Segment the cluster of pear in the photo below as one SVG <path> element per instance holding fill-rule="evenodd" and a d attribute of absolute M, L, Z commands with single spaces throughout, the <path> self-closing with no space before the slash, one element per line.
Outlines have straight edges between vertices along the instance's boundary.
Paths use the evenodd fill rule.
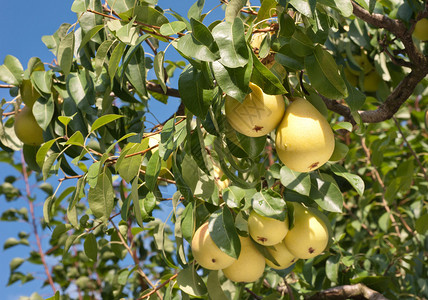
<path fill-rule="evenodd" d="M 43 136 L 43 129 L 39 125 L 36 120 L 32 112 L 32 107 L 36 101 L 40 96 L 36 90 L 32 86 L 28 80 L 24 81 L 20 88 L 21 97 L 25 105 L 15 116 L 14 126 L 14 130 L 16 135 L 24 144 L 28 145 L 37 146 L 41 145 L 44 141 Z"/>
<path fill-rule="evenodd" d="M 378 90 L 380 82 L 381 82 L 381 78 L 368 58 L 366 53 L 364 52 L 360 55 L 354 55 L 353 58 L 357 63 L 360 67 L 361 71 L 356 70 L 350 67 L 348 61 L 344 69 L 344 73 L 346 77 L 350 84 L 354 86 L 358 86 L 366 92 L 371 92 L 369 93 L 375 92 Z M 362 85 L 360 84 L 359 79 L 360 75 L 364 75 Z"/>
<path fill-rule="evenodd" d="M 294 212 L 294 223 L 290 230 L 288 217 L 285 222 L 259 215 L 254 210 L 250 214 L 248 220 L 248 227 L 249 237 L 240 236 L 241 250 L 237 259 L 230 256 L 224 252 L 218 247 L 210 236 L 208 222 L 199 227 L 193 237 L 191 245 L 193 257 L 203 267 L 210 270 L 221 270 L 227 278 L 235 282 L 253 282 L 257 280 L 263 275 L 266 264 L 271 268 L 280 270 L 288 268 L 299 259 L 306 259 L 315 257 L 324 251 L 328 244 L 329 238 L 328 225 L 321 219 L 307 208 L 300 204 L 293 202 Z M 258 248 L 255 243 L 262 245 L 269 254 L 265 256 Z"/>
<path fill-rule="evenodd" d="M 276 128 L 276 137 L 275 142 L 277 155 L 284 164 L 291 169 L 298 172 L 308 172 L 316 169 L 320 167 L 329 160 L 334 151 L 335 143 L 333 132 L 329 124 L 322 114 L 308 101 L 303 98 L 297 98 L 291 99 L 291 104 L 286 108 L 282 95 L 268 95 L 263 92 L 260 87 L 250 82 L 251 93 L 246 96 L 242 103 L 229 96 L 226 96 L 225 103 L 225 114 L 228 121 L 235 130 L 245 135 L 252 137 L 257 137 L 265 135 L 269 133 Z"/>

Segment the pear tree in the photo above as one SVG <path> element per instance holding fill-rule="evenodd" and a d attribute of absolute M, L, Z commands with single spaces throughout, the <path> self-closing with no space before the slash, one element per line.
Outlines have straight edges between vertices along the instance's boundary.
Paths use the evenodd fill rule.
<path fill-rule="evenodd" d="M 40 38 L 56 58 L 50 65 L 35 56 L 24 63 L 11 54 L 0 59 L 0 88 L 10 92 L 1 102 L 0 161 L 12 171 L 0 178 L 0 201 L 12 205 L 25 198 L 27 207 L 0 208 L 0 226 L 6 222 L 27 224 L 30 231 L 6 238 L 2 249 L 11 253 L 16 246 L 27 247 L 29 255 L 11 260 L 7 286 L 40 280 L 40 289 L 22 299 L 384 299 L 428 299 L 428 170 L 428 47 L 427 38 L 428 2 L 421 0 L 384 1 L 362 0 L 258 0 L 180 1 L 187 14 L 176 12 L 166 0 L 74 0 L 70 8 L 76 15 L 75 24 L 63 23 L 56 31 Z"/>

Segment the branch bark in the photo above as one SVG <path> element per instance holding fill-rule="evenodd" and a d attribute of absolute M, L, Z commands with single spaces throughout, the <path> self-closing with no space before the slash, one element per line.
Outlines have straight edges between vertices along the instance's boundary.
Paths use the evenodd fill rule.
<path fill-rule="evenodd" d="M 411 67 L 412 71 L 407 75 L 403 79 L 400 83 L 391 93 L 383 103 L 375 110 L 364 111 L 360 112 L 362 122 L 367 123 L 375 123 L 384 121 L 392 118 L 399 109 L 407 100 L 411 95 L 419 82 L 428 74 L 428 59 L 418 49 L 413 42 L 412 37 L 413 26 L 408 29 L 405 24 L 398 20 L 394 20 L 384 15 L 378 14 L 371 14 L 354 2 L 352 2 L 354 15 L 371 25 L 378 28 L 383 28 L 389 31 L 402 41 L 404 47 L 404 51 L 407 55 L 410 61 L 408 65 Z M 328 109 L 329 109 L 343 116 L 350 121 L 355 124 L 355 121 L 351 114 L 350 108 L 334 100 L 322 97 Z M 427 14 L 427 8 L 417 17 L 418 18 Z"/>
<path fill-rule="evenodd" d="M 318 292 L 311 296 L 304 298 L 307 300 L 321 300 L 325 299 L 332 300 L 341 300 L 352 299 L 365 300 L 363 299 L 372 300 L 388 300 L 387 298 L 378 292 L 371 289 L 364 285 L 360 283 L 353 285 L 346 285 L 335 287 L 325 290 Z"/>

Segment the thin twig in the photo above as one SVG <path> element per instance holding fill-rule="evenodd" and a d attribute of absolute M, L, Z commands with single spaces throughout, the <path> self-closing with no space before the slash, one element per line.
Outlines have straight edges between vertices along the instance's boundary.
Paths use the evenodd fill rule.
<path fill-rule="evenodd" d="M 148 298 L 153 294 L 156 292 L 157 292 L 166 285 L 173 280 L 178 276 L 178 273 L 177 273 L 173 275 L 165 281 L 159 285 L 151 291 L 143 296 L 137 299 L 139 300 L 143 299 Z"/>
<path fill-rule="evenodd" d="M 54 294 L 56 293 L 56 288 L 48 266 L 46 262 L 45 255 L 42 248 L 40 236 L 39 236 L 37 227 L 33 201 L 31 199 L 31 195 L 26 163 L 24 157 L 23 151 L 21 151 L 21 155 L 22 173 L 24 178 L 26 193 L 26 198 L 29 206 L 31 218 L 31 223 L 33 228 L 33 232 L 35 236 L 39 254 L 42 263 L 49 283 L 51 287 Z"/>

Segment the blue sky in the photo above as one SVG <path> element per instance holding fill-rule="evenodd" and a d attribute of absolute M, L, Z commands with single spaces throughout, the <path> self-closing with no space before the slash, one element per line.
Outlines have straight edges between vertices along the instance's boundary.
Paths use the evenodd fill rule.
<path fill-rule="evenodd" d="M 46 48 L 41 39 L 43 35 L 52 35 L 62 23 L 72 23 L 76 22 L 76 16 L 70 9 L 73 0 L 20 1 L 0 0 L 0 5 L 2 13 L 0 20 L 1 39 L 0 44 L 0 64 L 2 64 L 5 56 L 9 54 L 18 58 L 25 69 L 28 61 L 31 57 L 38 57 L 44 62 L 50 63 L 54 58 L 53 54 Z M 32 272 L 36 279 L 29 283 L 23 285 L 16 283 L 11 286 L 6 286 L 9 276 L 9 261 L 15 257 L 28 257 L 28 247 L 18 246 L 3 251 L 3 245 L 7 238 L 16 237 L 18 232 L 22 231 L 31 232 L 31 227 L 24 223 L 16 223 L 0 222 L 0 273 L 0 286 L 1 298 L 7 300 L 17 300 L 21 296 L 29 296 L 34 292 L 38 292 L 44 297 L 48 297 L 52 294 L 50 287 L 42 288 L 42 281 L 46 278 L 41 267 L 34 268 L 31 264 L 25 263 L 19 269 L 25 273 Z M 186 17 L 187 9 L 193 4 L 194 0 L 160 0 L 158 4 L 164 8 L 172 8 Z M 157 101 L 153 101 L 152 111 L 156 113 L 160 118 L 170 116 L 175 110 L 179 103 L 178 99 L 170 99 L 170 105 L 166 106 Z M 0 197 L 0 214 L 9 208 L 29 207 L 24 199 L 9 203 L 2 197 Z M 0 163 L 0 185 L 6 176 L 12 174 L 17 177 L 21 177 L 19 173 L 13 170 L 4 163 Z M 44 195 L 36 189 L 31 189 L 39 199 L 35 201 L 36 216 L 40 217 L 42 213 Z M 12 100 L 8 90 L 0 88 L 0 99 Z M 180 59 L 171 46 L 167 54 L 167 59 Z M 207 0 L 205 12 L 220 2 L 216 0 Z M 49 232 L 43 232 L 41 237 L 46 241 L 43 243 L 45 251 L 49 247 L 47 243 Z M 177 87 L 178 73 L 170 85 Z M 31 238 L 31 248 L 36 249 L 35 241 Z M 218 7 L 215 13 L 224 15 Z M 22 179 L 18 186 L 23 187 Z M 52 184 L 57 183 L 54 179 Z"/>

